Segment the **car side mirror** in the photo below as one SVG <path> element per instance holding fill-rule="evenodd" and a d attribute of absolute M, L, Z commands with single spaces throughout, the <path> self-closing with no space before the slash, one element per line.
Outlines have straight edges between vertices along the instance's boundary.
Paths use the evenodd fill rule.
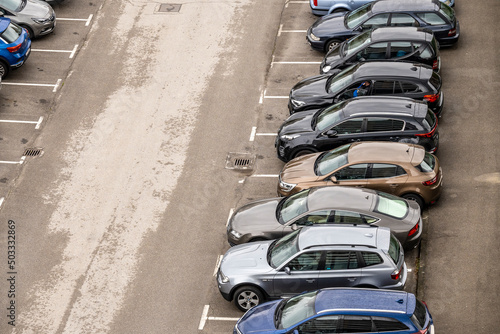
<path fill-rule="evenodd" d="M 291 275 L 291 271 L 289 267 L 285 267 L 284 270 L 287 275 Z"/>
<path fill-rule="evenodd" d="M 363 26 L 358 26 L 358 27 L 354 29 L 354 31 L 361 32 L 363 30 Z"/>
<path fill-rule="evenodd" d="M 336 130 L 332 129 L 331 129 L 325 132 L 325 134 L 326 136 L 331 137 L 336 137 L 338 133 Z"/>
<path fill-rule="evenodd" d="M 295 231 L 299 228 L 297 224 L 296 223 L 292 223 L 294 224 L 290 224 L 292 225 L 290 226 L 293 231 Z"/>
<path fill-rule="evenodd" d="M 339 183 L 338 182 L 337 178 L 333 175 L 329 177 L 329 179 L 331 182 L 337 184 L 335 183 Z"/>

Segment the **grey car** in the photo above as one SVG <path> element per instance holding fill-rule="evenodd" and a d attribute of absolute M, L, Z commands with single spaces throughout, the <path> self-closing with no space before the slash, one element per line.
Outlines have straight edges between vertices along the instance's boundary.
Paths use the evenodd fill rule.
<path fill-rule="evenodd" d="M 393 289 L 403 289 L 407 278 L 407 269 L 404 259 L 404 253 L 400 243 L 390 232 L 389 228 L 364 226 L 307 226 L 276 240 L 256 242 L 238 245 L 229 249 L 222 259 L 216 278 L 220 293 L 227 301 L 233 301 L 240 310 L 245 311 L 261 303 L 265 300 L 295 295 L 299 293 L 329 287 L 363 287 Z"/>
<path fill-rule="evenodd" d="M 364 189 L 352 187 L 318 187 L 305 190 L 291 196 L 283 198 L 274 198 L 255 201 L 238 208 L 231 217 L 227 229 L 227 236 L 229 244 L 233 246 L 251 241 L 277 239 L 301 227 L 316 224 L 337 224 L 379 226 L 390 228 L 395 237 L 408 249 L 414 248 L 419 243 L 422 232 L 422 221 L 418 204 L 390 194 L 369 189 Z"/>
<path fill-rule="evenodd" d="M 56 25 L 56 16 L 54 11 L 50 5 L 44 1 L 34 0 L 0 0 L 0 14 L 5 17 L 9 18 L 14 22 L 26 29 L 30 38 L 34 38 L 52 33 Z"/>

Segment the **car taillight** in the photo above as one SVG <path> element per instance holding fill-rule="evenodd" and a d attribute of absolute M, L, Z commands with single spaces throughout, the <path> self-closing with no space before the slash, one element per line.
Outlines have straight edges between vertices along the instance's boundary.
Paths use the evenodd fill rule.
<path fill-rule="evenodd" d="M 456 28 L 454 28 L 450 30 L 449 29 L 448 36 L 452 36 L 456 35 Z"/>
<path fill-rule="evenodd" d="M 420 330 L 418 332 L 412 333 L 415 334 L 426 334 L 428 330 L 427 328 Z"/>
<path fill-rule="evenodd" d="M 439 63 L 438 60 L 434 60 L 433 63 L 433 67 L 432 65 L 433 70 L 437 70 L 438 68 Z"/>
<path fill-rule="evenodd" d="M 437 118 L 434 126 L 430 132 L 422 134 L 415 134 L 415 136 L 428 138 L 432 138 L 434 134 L 436 129 L 437 129 Z"/>
<path fill-rule="evenodd" d="M 409 231 L 408 236 L 409 237 L 413 235 L 418 231 L 419 227 L 419 223 L 418 223 Z"/>
<path fill-rule="evenodd" d="M 401 272 L 404 266 L 400 266 L 402 267 L 397 270 L 394 270 L 392 274 L 391 273 L 391 278 L 394 280 L 399 280 L 401 276 Z"/>
<path fill-rule="evenodd" d="M 440 93 L 436 93 L 438 94 L 434 94 L 424 95 L 424 99 L 429 102 L 434 102 L 438 100 L 440 95 Z"/>
<path fill-rule="evenodd" d="M 16 52 L 21 48 L 22 44 L 22 43 L 19 44 L 15 46 L 9 47 L 7 47 L 7 50 L 12 53 L 15 53 Z"/>
<path fill-rule="evenodd" d="M 313 0 L 313 4 L 314 6 L 318 6 L 318 0 Z"/>
<path fill-rule="evenodd" d="M 425 186 L 430 186 L 436 183 L 438 178 L 438 175 L 435 176 L 435 177 L 430 180 L 426 181 L 424 181 L 421 183 Z"/>

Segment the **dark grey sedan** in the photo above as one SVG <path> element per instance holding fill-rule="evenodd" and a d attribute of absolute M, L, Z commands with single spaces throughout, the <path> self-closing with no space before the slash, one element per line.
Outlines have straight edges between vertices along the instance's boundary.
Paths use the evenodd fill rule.
<path fill-rule="evenodd" d="M 408 249 L 415 247 L 420 240 L 422 229 L 422 221 L 418 204 L 399 197 L 369 189 L 363 189 L 351 187 L 319 187 L 305 190 L 289 197 L 266 199 L 253 202 L 237 209 L 230 219 L 227 230 L 228 242 L 232 245 L 245 243 L 250 241 L 269 240 L 279 238 L 303 226 L 319 224 L 333 224 L 366 225 L 388 227 L 397 239 Z"/>
<path fill-rule="evenodd" d="M 0 14 L 10 19 L 22 27 L 26 29 L 30 38 L 32 39 L 53 32 L 56 24 L 56 16 L 54 11 L 50 5 L 44 1 L 34 0 L 4 0 L 0 2 Z"/>

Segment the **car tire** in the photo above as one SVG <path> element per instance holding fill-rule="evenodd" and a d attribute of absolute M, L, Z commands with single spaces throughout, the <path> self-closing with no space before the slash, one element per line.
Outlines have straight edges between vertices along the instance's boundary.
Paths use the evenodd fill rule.
<path fill-rule="evenodd" d="M 10 67 L 5 61 L 1 60 L 0 61 L 0 77 L 2 78 L 6 77 L 9 72 L 10 72 Z"/>
<path fill-rule="evenodd" d="M 292 159 L 295 158 L 309 154 L 316 153 L 316 151 L 311 149 L 307 149 L 303 148 L 305 149 L 300 149 L 293 153 Z"/>
<path fill-rule="evenodd" d="M 419 205 L 421 212 L 423 211 L 424 207 L 424 201 L 422 197 L 420 195 L 412 193 L 409 193 L 402 196 L 401 197 L 408 200 L 413 201 L 414 201 Z"/>
<path fill-rule="evenodd" d="M 332 14 L 334 13 L 338 13 L 347 12 L 347 10 L 343 8 L 338 8 L 334 10 L 333 9 Z"/>
<path fill-rule="evenodd" d="M 325 47 L 325 51 L 328 52 L 339 44 L 343 42 L 342 41 L 337 39 L 332 39 L 327 42 Z"/>
<path fill-rule="evenodd" d="M 23 25 L 20 26 L 23 28 L 27 31 L 28 35 L 28 36 L 32 41 L 34 38 L 34 33 L 32 29 L 29 26 Z"/>
<path fill-rule="evenodd" d="M 251 286 L 244 286 L 237 289 L 234 295 L 234 302 L 237 308 L 242 311 L 245 312 L 251 308 L 260 304 L 264 301 L 264 297 L 262 293 L 258 288 Z"/>
<path fill-rule="evenodd" d="M 355 286 L 353 287 L 357 288 L 363 288 L 374 289 L 378 289 L 378 287 L 371 285 L 364 284 Z"/>

